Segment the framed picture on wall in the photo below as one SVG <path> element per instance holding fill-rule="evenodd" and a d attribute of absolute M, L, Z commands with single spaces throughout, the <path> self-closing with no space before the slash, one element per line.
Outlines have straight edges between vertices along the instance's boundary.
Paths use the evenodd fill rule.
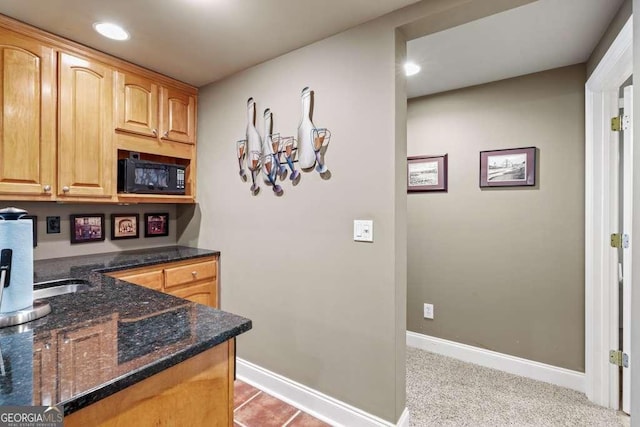
<path fill-rule="evenodd" d="M 47 225 L 46 230 L 47 234 L 59 234 L 60 232 L 61 227 L 60 226 L 61 222 L 60 220 L 60 216 L 48 216 L 46 217 L 47 221 Z"/>
<path fill-rule="evenodd" d="M 76 215 L 70 215 L 71 243 L 85 243 L 105 240 L 104 225 L 104 214 L 86 214 L 82 215 L 78 214 Z"/>
<path fill-rule="evenodd" d="M 480 187 L 501 187 L 524 186 L 535 186 L 536 156 L 536 147 L 521 148 L 485 151 L 480 152 Z"/>
<path fill-rule="evenodd" d="M 144 215 L 145 221 L 145 237 L 152 237 L 169 236 L 169 213 L 147 213 Z"/>
<path fill-rule="evenodd" d="M 130 239 L 139 238 L 139 214 L 111 214 L 111 240 Z"/>
<path fill-rule="evenodd" d="M 416 156 L 407 157 L 407 192 L 447 191 L 447 182 L 448 154 L 442 155 Z"/>
<path fill-rule="evenodd" d="M 33 215 L 27 215 L 22 217 L 22 219 L 30 219 L 32 222 L 33 248 L 37 247 L 37 240 L 38 242 L 37 235 L 37 216 Z"/>

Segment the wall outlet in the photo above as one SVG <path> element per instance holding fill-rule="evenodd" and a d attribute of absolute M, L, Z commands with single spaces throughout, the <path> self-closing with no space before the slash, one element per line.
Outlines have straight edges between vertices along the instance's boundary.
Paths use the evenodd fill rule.
<path fill-rule="evenodd" d="M 425 303 L 424 306 L 424 318 L 427 319 L 434 319 L 434 308 L 433 304 L 429 304 Z"/>

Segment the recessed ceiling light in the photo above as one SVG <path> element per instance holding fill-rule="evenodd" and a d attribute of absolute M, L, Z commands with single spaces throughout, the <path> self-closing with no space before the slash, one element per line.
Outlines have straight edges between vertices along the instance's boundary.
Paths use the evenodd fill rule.
<path fill-rule="evenodd" d="M 420 66 L 416 64 L 411 62 L 404 63 L 404 67 L 406 76 L 411 76 L 416 74 L 421 71 L 421 67 Z"/>
<path fill-rule="evenodd" d="M 129 34 L 121 27 L 117 25 L 112 23 L 103 22 L 99 22 L 93 24 L 94 29 L 100 34 L 106 37 L 111 39 L 120 41 L 129 39 Z"/>

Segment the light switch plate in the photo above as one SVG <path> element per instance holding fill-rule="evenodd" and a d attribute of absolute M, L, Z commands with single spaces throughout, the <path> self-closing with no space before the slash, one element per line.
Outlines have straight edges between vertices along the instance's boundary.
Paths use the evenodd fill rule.
<path fill-rule="evenodd" d="M 354 241 L 373 242 L 373 220 L 354 220 Z"/>

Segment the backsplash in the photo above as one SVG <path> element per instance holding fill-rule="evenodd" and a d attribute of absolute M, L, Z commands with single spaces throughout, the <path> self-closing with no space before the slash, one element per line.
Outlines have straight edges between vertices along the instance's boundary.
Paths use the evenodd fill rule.
<path fill-rule="evenodd" d="M 48 202 L 25 202 L 1 201 L 0 207 L 13 206 L 27 210 L 29 214 L 37 216 L 37 246 L 34 250 L 34 259 L 44 259 L 98 253 L 174 245 L 176 244 L 176 206 L 172 204 L 152 204 L 121 206 L 117 205 L 81 204 L 60 204 Z M 105 236 L 105 241 L 70 244 L 70 218 L 71 214 L 105 214 L 104 230 Z M 129 214 L 138 213 L 140 217 L 140 235 L 139 239 L 111 240 L 111 213 Z M 168 236 L 144 238 L 144 213 L 169 213 L 169 232 Z M 60 234 L 47 234 L 47 216 L 60 216 Z"/>

